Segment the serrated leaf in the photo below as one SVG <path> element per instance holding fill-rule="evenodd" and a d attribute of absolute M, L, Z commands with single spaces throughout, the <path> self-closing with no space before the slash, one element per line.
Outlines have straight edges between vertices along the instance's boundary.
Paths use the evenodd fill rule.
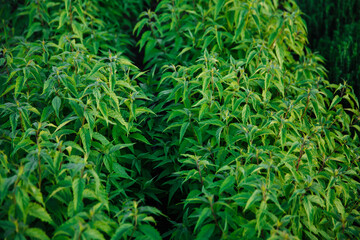
<path fill-rule="evenodd" d="M 221 133 L 224 128 L 225 127 L 221 127 L 216 131 L 216 135 L 214 136 L 216 136 L 216 140 L 219 145 L 220 143 L 221 137 Z"/>
<path fill-rule="evenodd" d="M 145 24 L 147 23 L 148 19 L 145 18 L 137 22 L 133 30 L 133 32 L 134 34 L 137 29 L 137 36 L 138 36 L 142 29 Z"/>
<path fill-rule="evenodd" d="M 309 223 L 310 224 L 314 223 L 313 222 L 313 207 L 311 203 L 306 196 L 303 200 L 303 204 L 305 211 L 306 212 Z"/>
<path fill-rule="evenodd" d="M 56 96 L 52 101 L 52 105 L 56 114 L 57 117 L 59 117 L 59 110 L 61 105 L 61 101 L 60 97 Z"/>
<path fill-rule="evenodd" d="M 183 48 L 183 50 L 178 54 L 178 58 L 179 57 L 186 52 L 192 49 L 192 47 L 187 47 Z"/>
<path fill-rule="evenodd" d="M 66 17 L 66 12 L 64 11 L 62 12 L 61 13 L 59 19 L 59 24 L 57 29 L 60 29 L 63 25 L 67 16 Z"/>
<path fill-rule="evenodd" d="M 280 65 L 280 69 L 284 68 L 283 67 L 284 57 L 284 52 L 282 48 L 280 49 L 279 45 L 275 45 L 275 49 L 276 55 L 278 59 Z"/>
<path fill-rule="evenodd" d="M 162 239 L 159 233 L 153 226 L 149 225 L 140 225 L 139 229 L 145 236 L 146 234 L 147 239 L 154 240 L 160 240 Z"/>
<path fill-rule="evenodd" d="M 243 211 L 244 212 L 256 202 L 261 200 L 262 199 L 261 196 L 261 191 L 258 189 L 254 191 L 250 198 L 249 198 Z"/>
<path fill-rule="evenodd" d="M 12 152 L 10 156 L 13 156 L 18 150 L 23 148 L 26 149 L 24 148 L 28 149 L 28 146 L 34 144 L 34 142 L 29 139 L 22 139 L 16 146 Z"/>
<path fill-rule="evenodd" d="M 29 228 L 25 230 L 25 235 L 33 239 L 47 240 L 51 240 L 50 239 L 42 229 L 36 228 Z"/>
<path fill-rule="evenodd" d="M 113 168 L 113 170 L 115 174 L 114 176 L 132 180 L 132 179 L 127 173 L 124 167 L 119 164 L 115 162 L 114 162 L 112 166 Z"/>
<path fill-rule="evenodd" d="M 65 8 L 67 16 L 68 16 L 72 13 L 70 13 L 70 8 L 72 4 L 71 5 L 71 0 L 66 0 L 64 1 L 65 3 Z"/>
<path fill-rule="evenodd" d="M 225 125 L 222 121 L 215 119 L 211 119 L 209 120 L 208 120 L 200 122 L 200 124 L 206 124 L 204 125 L 210 124 L 208 125 L 213 125 L 221 127 Z"/>
<path fill-rule="evenodd" d="M 132 224 L 126 223 L 122 223 L 124 224 L 120 224 L 120 226 L 116 229 L 115 233 L 111 238 L 111 240 L 120 240 L 125 238 L 124 234 L 129 231 L 129 233 L 132 228 L 133 228 Z"/>
<path fill-rule="evenodd" d="M 35 22 L 27 29 L 29 29 L 27 33 L 26 38 L 30 38 L 34 33 L 42 30 L 42 28 L 40 22 Z"/>
<path fill-rule="evenodd" d="M 239 13 L 239 18 L 237 28 L 235 32 L 234 39 L 234 40 L 238 40 L 237 39 L 241 34 L 244 28 L 246 21 L 246 19 L 248 12 L 247 8 L 246 10 L 241 11 L 240 15 Z"/>
<path fill-rule="evenodd" d="M 134 145 L 134 143 L 129 143 L 131 144 L 118 144 L 114 146 L 109 149 L 109 154 L 111 154 L 117 151 L 126 147 L 129 147 Z"/>
<path fill-rule="evenodd" d="M 198 227 L 200 227 L 205 220 L 211 215 L 211 211 L 210 208 L 206 207 L 204 208 L 203 208 L 199 216 L 197 223 L 196 223 L 194 231 L 196 231 Z"/>
<path fill-rule="evenodd" d="M 18 95 L 21 91 L 25 83 L 25 77 L 21 76 L 19 76 L 16 78 L 15 89 L 15 97 L 19 96 Z"/>
<path fill-rule="evenodd" d="M 204 226 L 199 233 L 196 237 L 195 240 L 207 240 L 211 239 L 211 235 L 212 236 L 215 229 L 215 224 L 208 224 Z"/>
<path fill-rule="evenodd" d="M 257 53 L 257 51 L 256 50 L 252 50 L 248 55 L 247 57 L 246 64 L 247 66 L 255 56 Z"/>
<path fill-rule="evenodd" d="M 108 119 L 108 115 L 109 117 L 108 113 L 108 109 L 107 106 L 105 102 L 100 102 L 99 106 L 100 110 L 100 111 L 107 122 Z"/>
<path fill-rule="evenodd" d="M 97 62 L 95 66 L 94 66 L 89 74 L 89 78 L 90 77 L 96 73 L 99 69 L 107 66 L 107 64 L 99 62 Z"/>
<path fill-rule="evenodd" d="M 337 95 L 336 95 L 332 101 L 331 106 L 330 104 L 329 110 L 330 110 L 342 100 L 342 98 Z"/>
<path fill-rule="evenodd" d="M 133 138 L 140 141 L 145 143 L 149 145 L 151 145 L 151 144 L 142 134 L 138 133 L 133 133 L 135 134 L 132 134 L 128 137 Z"/>
<path fill-rule="evenodd" d="M 244 124 L 246 124 L 250 116 L 250 108 L 248 104 L 246 104 L 243 109 L 242 112 L 242 119 Z"/>
<path fill-rule="evenodd" d="M 319 115 L 319 108 L 318 103 L 315 99 L 311 98 L 311 100 L 310 100 L 312 104 L 314 112 L 316 116 L 316 118 L 317 118 L 321 117 Z"/>
<path fill-rule="evenodd" d="M 9 86 L 8 86 L 6 90 L 0 95 L 0 97 L 2 97 L 15 88 L 15 85 L 13 84 Z"/>
<path fill-rule="evenodd" d="M 79 212 L 81 209 L 83 197 L 83 194 L 85 186 L 85 179 L 81 178 L 76 178 L 72 183 L 73 197 L 74 209 L 75 213 Z"/>
<path fill-rule="evenodd" d="M 86 154 L 87 155 L 91 154 L 90 153 L 91 143 L 91 138 L 90 131 L 88 127 L 88 125 L 84 125 L 80 130 L 80 132 L 79 132 L 83 147 Z"/>
<path fill-rule="evenodd" d="M 36 203 L 33 203 L 33 202 L 28 205 L 28 214 L 39 219 L 44 222 L 52 223 L 52 219 L 51 217 L 43 207 Z"/>
<path fill-rule="evenodd" d="M 206 112 L 208 108 L 208 104 L 204 103 L 203 105 L 202 103 L 199 113 L 199 121 L 200 121 Z"/>
<path fill-rule="evenodd" d="M 190 122 L 187 122 L 183 123 L 180 130 L 180 134 L 179 143 L 181 143 L 183 137 L 187 129 L 190 124 Z"/>
<path fill-rule="evenodd" d="M 85 239 L 90 239 L 105 240 L 105 239 L 102 233 L 99 231 L 95 229 L 89 228 L 88 228 L 84 231 L 83 235 L 84 234 Z"/>
<path fill-rule="evenodd" d="M 214 15 L 215 19 L 216 19 L 218 15 L 220 12 L 220 11 L 224 4 L 225 0 L 217 0 L 216 6 L 215 9 L 215 17 Z"/>
<path fill-rule="evenodd" d="M 345 209 L 341 201 L 339 200 L 341 199 L 335 198 L 334 203 L 335 206 L 338 212 L 343 216 L 345 215 Z"/>
<path fill-rule="evenodd" d="M 235 177 L 232 175 L 231 175 L 227 177 L 222 183 L 220 187 L 219 194 L 220 194 L 225 191 L 233 187 L 234 187 L 235 181 Z"/>

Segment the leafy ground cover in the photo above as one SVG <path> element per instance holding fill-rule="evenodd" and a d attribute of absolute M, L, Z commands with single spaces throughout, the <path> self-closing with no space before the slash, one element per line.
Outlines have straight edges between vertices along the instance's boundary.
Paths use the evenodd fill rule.
<path fill-rule="evenodd" d="M 350 86 L 331 84 L 325 80 L 326 72 L 322 57 L 307 49 L 307 30 L 296 1 L 244 0 L 163 0 L 156 3 L 148 1 L 88 1 L 84 0 L 48 1 L 35 0 L 22 2 L 10 1 L 1 6 L 2 29 L 1 40 L 0 135 L 0 218 L 1 238 L 8 239 L 340 239 L 356 238 L 360 235 L 359 102 Z"/>

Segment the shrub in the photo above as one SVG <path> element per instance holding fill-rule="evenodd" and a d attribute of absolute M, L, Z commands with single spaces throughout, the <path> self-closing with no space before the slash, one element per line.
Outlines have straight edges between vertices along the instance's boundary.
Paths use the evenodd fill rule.
<path fill-rule="evenodd" d="M 105 27 L 101 19 L 97 19 L 84 9 L 94 7 L 91 2 L 85 3 L 67 1 L 64 7 L 58 3 L 37 2 L 40 11 L 49 7 L 54 13 L 53 19 L 59 20 L 56 25 L 51 21 L 42 28 L 39 35 L 49 40 L 31 41 L 40 30 L 33 32 L 33 26 L 40 22 L 39 17 L 30 24 L 26 37 L 11 38 L 5 43 L 9 46 L 2 49 L 4 56 L 1 78 L 1 166 L 0 215 L 2 232 L 1 237 L 7 239 L 35 238 L 40 239 L 66 239 L 70 238 L 97 239 L 140 237 L 150 234 L 160 239 L 159 233 L 150 224 L 155 222 L 153 216 L 161 213 L 156 209 L 138 202 L 144 202 L 146 194 L 153 195 L 150 181 L 141 176 L 144 171 L 139 151 L 135 146 L 147 141 L 138 126 L 152 113 L 146 106 L 148 98 L 137 84 L 143 73 L 119 52 L 112 52 L 128 45 L 128 36 L 124 41 L 113 35 L 101 31 L 101 27 Z M 90 30 L 85 25 L 90 19 L 98 24 L 96 42 L 89 35 L 85 37 Z M 32 2 L 20 9 L 18 15 L 33 18 L 31 9 L 36 2 Z M 65 24 L 66 17 L 73 18 L 73 24 Z M 76 12 L 68 5 L 75 4 Z M 111 3 L 103 9 L 111 10 Z M 144 188 L 144 181 L 148 182 L 148 188 Z M 78 22 L 83 18 L 83 25 Z M 114 46 L 108 45 L 117 42 Z"/>
<path fill-rule="evenodd" d="M 65 4 L 48 4 L 53 16 L 67 16 L 69 20 L 60 25 L 60 17 L 55 27 L 49 24 L 47 41 L 38 41 L 32 33 L 27 39 L 2 36 L 4 55 L 1 94 L 1 198 L 0 224 L 5 231 L 3 238 L 27 238 L 161 239 L 339 239 L 356 237 L 360 234 L 359 193 L 360 189 L 359 168 L 359 104 L 350 86 L 330 84 L 326 80 L 322 57 L 307 49 L 306 28 L 295 1 L 245 0 L 211 1 L 161 0 L 155 9 L 142 12 L 136 25 L 131 20 L 123 26 L 115 23 L 121 16 L 115 13 L 109 17 L 103 14 L 106 9 L 112 10 L 115 3 L 92 3 L 102 11 L 94 13 L 94 18 L 109 24 L 109 38 L 92 39 L 86 32 L 90 16 L 86 17 L 81 28 L 72 27 L 69 4 L 85 10 L 87 2 L 69 1 Z M 129 26 L 139 38 L 138 46 L 143 55 L 144 69 L 140 70 L 118 51 L 124 46 L 131 50 Z M 73 10 L 72 20 L 81 22 L 81 10 Z M 28 15 L 29 3 L 18 10 L 19 16 Z M 117 28 L 124 29 L 125 34 L 122 40 L 113 34 Z M 123 51 L 137 62 L 141 56 Z"/>

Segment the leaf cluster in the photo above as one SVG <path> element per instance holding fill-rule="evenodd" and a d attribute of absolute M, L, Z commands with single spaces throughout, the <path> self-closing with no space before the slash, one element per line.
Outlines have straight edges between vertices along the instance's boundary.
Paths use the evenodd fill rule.
<path fill-rule="evenodd" d="M 56 1 L 26 1 L 7 22 L 1 35 L 2 51 L 0 102 L 0 206 L 0 226 L 4 232 L 1 237 L 8 239 L 204 239 L 333 239 L 356 238 L 360 233 L 360 189 L 359 102 L 350 86 L 331 84 L 327 80 L 322 56 L 312 53 L 307 47 L 307 29 L 295 0 L 280 1 L 262 0 L 161 0 L 155 8 L 143 11 L 151 2 L 134 1 L 112 2 L 68 0 L 60 3 Z M 10 30 L 20 21 L 25 29 Z M 131 63 L 144 61 L 141 69 Z M 134 53 L 135 46 L 141 54 Z"/>

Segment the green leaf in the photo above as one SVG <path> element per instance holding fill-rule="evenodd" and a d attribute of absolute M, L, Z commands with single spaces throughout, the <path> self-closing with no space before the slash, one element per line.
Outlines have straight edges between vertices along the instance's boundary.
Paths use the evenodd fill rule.
<path fill-rule="evenodd" d="M 187 129 L 190 124 L 190 122 L 186 122 L 182 124 L 180 131 L 180 136 L 179 143 L 181 143 L 183 137 Z"/>
<path fill-rule="evenodd" d="M 261 191 L 258 189 L 254 191 L 250 198 L 249 198 L 243 211 L 244 212 L 256 202 L 261 200 L 262 199 L 261 196 Z"/>
<path fill-rule="evenodd" d="M 140 224 L 139 229 L 143 234 L 147 236 L 147 239 L 156 240 L 160 240 L 162 239 L 159 233 L 153 226 L 149 225 L 141 225 Z"/>
<path fill-rule="evenodd" d="M 283 125 L 282 129 L 281 130 L 281 146 L 284 147 L 285 145 L 285 143 L 287 139 L 287 134 L 286 125 Z"/>
<path fill-rule="evenodd" d="M 36 203 L 33 203 L 33 202 L 28 205 L 29 216 L 30 215 L 39 219 L 43 221 L 44 222 L 52 223 L 53 222 L 51 217 L 43 207 Z"/>
<path fill-rule="evenodd" d="M 133 228 L 132 224 L 126 223 L 122 223 L 116 230 L 112 237 L 111 236 L 111 240 L 118 240 L 125 239 L 125 235 L 124 234 L 128 232 Z"/>
<path fill-rule="evenodd" d="M 229 189 L 234 187 L 235 183 L 235 177 L 232 175 L 231 175 L 227 177 L 222 183 L 220 187 L 219 194 L 220 194 L 225 191 Z"/>
<path fill-rule="evenodd" d="M 15 85 L 13 84 L 11 85 L 9 85 L 5 91 L 0 95 L 0 97 L 2 97 L 15 88 Z"/>
<path fill-rule="evenodd" d="M 311 203 L 306 196 L 303 200 L 303 204 L 305 211 L 307 215 L 307 216 L 310 226 L 313 222 L 313 207 Z"/>
<path fill-rule="evenodd" d="M 313 164 L 313 157 L 310 150 L 306 149 L 305 152 L 307 156 L 310 166 L 314 165 Z"/>
<path fill-rule="evenodd" d="M 74 33 L 80 38 L 80 39 L 82 43 L 83 35 L 80 24 L 76 22 L 73 22 L 72 27 Z"/>
<path fill-rule="evenodd" d="M 212 119 L 208 120 L 200 122 L 200 124 L 206 124 L 204 125 L 210 124 L 208 125 L 213 125 L 217 126 L 222 127 L 225 125 L 222 121 L 215 119 Z"/>
<path fill-rule="evenodd" d="M 283 18 L 279 18 L 278 26 L 274 32 L 273 30 L 269 37 L 268 41 L 268 45 L 269 47 L 273 47 L 273 45 L 275 42 L 280 30 L 283 25 Z"/>
<path fill-rule="evenodd" d="M 126 172 L 124 167 L 119 164 L 115 162 L 113 164 L 113 170 L 115 174 L 114 176 L 132 180 L 132 179 Z"/>
<path fill-rule="evenodd" d="M 208 104 L 204 103 L 203 105 L 202 103 L 199 113 L 199 120 L 200 122 L 202 118 L 208 109 Z"/>
<path fill-rule="evenodd" d="M 84 113 L 84 117 L 85 117 L 87 122 L 89 126 L 89 129 L 92 130 L 94 129 L 95 124 L 95 120 L 93 115 L 92 112 L 87 109 Z"/>
<path fill-rule="evenodd" d="M 335 206 L 338 212 L 343 216 L 345 215 L 345 209 L 341 201 L 339 200 L 341 199 L 335 198 L 334 203 Z"/>
<path fill-rule="evenodd" d="M 331 104 L 329 108 L 329 111 L 331 109 L 336 105 L 343 99 L 337 95 L 336 95 L 334 99 L 333 99 Z"/>
<path fill-rule="evenodd" d="M 105 239 L 102 233 L 99 231 L 95 229 L 87 228 L 84 233 L 85 239 L 90 239 L 105 240 Z"/>
<path fill-rule="evenodd" d="M 87 156 L 90 154 L 91 140 L 90 130 L 89 129 L 87 124 L 81 128 L 79 133 L 80 135 L 81 140 L 83 145 L 84 150 Z"/>
<path fill-rule="evenodd" d="M 247 66 L 255 56 L 257 53 L 257 51 L 256 50 L 252 50 L 248 55 L 247 57 L 246 64 Z"/>
<path fill-rule="evenodd" d="M 283 68 L 284 56 L 284 52 L 282 48 L 280 49 L 279 45 L 276 45 L 275 48 L 276 55 L 278 59 L 280 66 L 281 70 Z"/>
<path fill-rule="evenodd" d="M 126 147 L 129 147 L 134 145 L 134 143 L 129 143 L 131 144 L 118 144 L 114 146 L 109 149 L 109 154 L 111 154 L 117 151 Z"/>
<path fill-rule="evenodd" d="M 55 111 L 57 117 L 59 117 L 59 110 L 61 105 L 61 101 L 60 97 L 56 96 L 52 101 L 52 105 Z"/>
<path fill-rule="evenodd" d="M 110 110 L 109 111 L 109 115 L 111 116 L 115 119 L 128 130 L 129 128 L 129 123 L 125 121 L 121 113 L 116 111 Z"/>
<path fill-rule="evenodd" d="M 220 11 L 224 4 L 225 0 L 217 0 L 216 6 L 215 9 L 215 17 L 214 15 L 215 19 L 216 19 L 218 15 L 220 12 Z"/>
<path fill-rule="evenodd" d="M 240 12 L 237 28 L 235 32 L 234 39 L 235 40 L 239 39 L 238 38 L 241 34 L 243 30 L 245 25 L 248 12 L 247 8 L 246 10 L 241 11 L 241 14 Z"/>
<path fill-rule="evenodd" d="M 221 133 L 224 128 L 225 127 L 220 127 L 216 132 L 216 140 L 219 145 L 220 143 L 221 137 Z"/>
<path fill-rule="evenodd" d="M 183 48 L 183 50 L 178 54 L 178 58 L 179 57 L 186 52 L 192 49 L 192 47 L 187 47 Z"/>
<path fill-rule="evenodd" d="M 15 99 L 21 91 L 25 83 L 25 77 L 21 76 L 19 76 L 16 78 L 15 91 Z"/>
<path fill-rule="evenodd" d="M 63 12 L 61 12 L 59 19 L 59 24 L 57 29 L 60 29 L 66 21 L 66 16 L 67 18 L 66 13 L 64 10 Z"/>
<path fill-rule="evenodd" d="M 40 22 L 34 22 L 29 28 L 28 32 L 27 33 L 26 38 L 30 38 L 34 33 L 35 32 L 41 31 L 42 29 Z"/>
<path fill-rule="evenodd" d="M 99 62 L 97 62 L 95 66 L 93 68 L 89 74 L 89 78 L 90 77 L 96 73 L 99 69 L 107 66 L 107 64 Z"/>
<path fill-rule="evenodd" d="M 25 230 L 25 235 L 31 238 L 33 238 L 43 240 L 50 240 L 50 239 L 42 229 L 36 228 L 29 228 Z"/>
<path fill-rule="evenodd" d="M 100 110 L 100 111 L 105 119 L 107 122 L 108 120 L 108 111 L 107 106 L 105 102 L 100 102 L 99 106 Z"/>
<path fill-rule="evenodd" d="M 70 16 L 71 13 L 70 12 L 72 3 L 70 2 L 73 0 L 67 0 L 63 1 L 65 2 L 65 8 L 67 16 Z"/>
<path fill-rule="evenodd" d="M 242 119 L 244 124 L 246 124 L 248 119 L 249 119 L 250 115 L 250 108 L 248 104 L 246 104 L 243 109 L 242 112 Z"/>
<path fill-rule="evenodd" d="M 76 178 L 72 183 L 73 194 L 73 198 L 74 208 L 75 213 L 77 213 L 81 210 L 83 197 L 83 193 L 85 186 L 85 179 L 81 178 Z"/>
<path fill-rule="evenodd" d="M 137 22 L 133 30 L 133 32 L 134 34 L 137 29 L 137 33 L 136 35 L 138 36 L 142 29 L 145 24 L 147 23 L 148 19 L 145 18 Z"/>
<path fill-rule="evenodd" d="M 204 208 L 203 208 L 199 216 L 197 223 L 196 223 L 194 231 L 196 231 L 198 227 L 200 227 L 203 222 L 211 215 L 211 211 L 210 208 L 206 207 Z"/>
<path fill-rule="evenodd" d="M 135 134 L 132 134 L 128 137 L 133 138 L 140 141 L 145 143 L 146 144 L 151 145 L 151 144 L 142 134 L 138 133 L 133 133 Z"/>
<path fill-rule="evenodd" d="M 208 224 L 201 228 L 201 231 L 197 235 L 195 239 L 196 240 L 207 240 L 211 239 L 212 236 L 215 229 L 215 224 Z"/>
<path fill-rule="evenodd" d="M 319 108 L 318 103 L 315 99 L 311 98 L 311 100 L 310 100 L 312 104 L 314 112 L 316 116 L 316 118 L 317 118 L 321 117 L 319 115 Z"/>
<path fill-rule="evenodd" d="M 34 144 L 34 142 L 28 139 L 22 139 L 16 146 L 11 154 L 11 156 L 15 156 L 13 155 L 20 149 L 28 149 L 28 146 Z"/>
<path fill-rule="evenodd" d="M 72 118 L 69 120 L 65 121 L 58 126 L 54 132 L 55 133 L 61 129 L 63 127 L 69 123 L 77 119 L 77 116 L 76 118 Z"/>

